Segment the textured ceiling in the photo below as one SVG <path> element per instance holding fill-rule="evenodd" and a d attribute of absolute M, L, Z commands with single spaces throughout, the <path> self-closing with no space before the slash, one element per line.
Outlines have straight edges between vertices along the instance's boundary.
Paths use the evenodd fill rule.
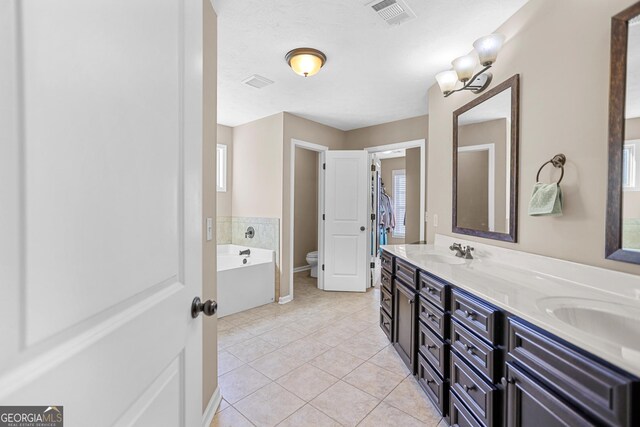
<path fill-rule="evenodd" d="M 416 19 L 396 27 L 390 27 L 369 8 L 366 0 L 214 0 L 218 17 L 218 122 L 231 127 L 284 111 L 344 130 L 348 130 L 420 115 L 428 113 L 427 90 L 435 81 L 435 73 L 450 67 L 451 60 L 470 51 L 475 38 L 493 32 L 528 0 L 405 0 L 417 15 Z M 283 56 L 295 47 L 312 47 L 322 50 L 328 57 L 326 65 L 317 75 L 307 78 L 296 75 L 287 66 Z M 276 82 L 259 90 L 245 85 L 240 82 L 254 73 Z"/>

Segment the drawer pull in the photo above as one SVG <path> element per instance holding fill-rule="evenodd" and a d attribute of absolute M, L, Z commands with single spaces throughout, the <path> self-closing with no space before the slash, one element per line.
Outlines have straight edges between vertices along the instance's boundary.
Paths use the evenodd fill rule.
<path fill-rule="evenodd" d="M 432 349 L 438 347 L 435 345 L 427 345 L 426 348 L 428 349 Z"/>
<path fill-rule="evenodd" d="M 476 315 L 474 312 L 470 311 L 464 310 L 464 314 L 466 318 L 471 319 Z"/>
<path fill-rule="evenodd" d="M 476 389 L 475 385 L 467 386 L 469 385 L 463 385 L 463 389 L 468 393 Z"/>
<path fill-rule="evenodd" d="M 386 302 L 390 301 L 390 298 L 386 297 L 388 298 L 383 298 L 383 300 L 381 301 Z"/>
<path fill-rule="evenodd" d="M 427 292 L 430 294 L 435 294 L 436 292 L 436 290 L 435 289 L 431 287 L 427 287 Z"/>
<path fill-rule="evenodd" d="M 506 379 L 508 378 L 504 377 L 501 379 L 501 383 L 505 388 L 510 384 L 514 384 L 515 382 L 515 381 L 511 379 Z"/>
<path fill-rule="evenodd" d="M 465 351 L 472 355 L 474 355 L 475 354 L 473 350 L 476 348 L 472 345 L 464 344 L 463 343 Z"/>
<path fill-rule="evenodd" d="M 435 381 L 431 379 L 427 379 L 426 382 L 428 384 L 435 383 Z"/>
<path fill-rule="evenodd" d="M 383 322 L 383 325 L 386 326 L 390 326 L 390 322 Z"/>
<path fill-rule="evenodd" d="M 430 319 L 437 320 L 437 318 L 434 314 L 428 313 L 427 314 L 427 318 Z"/>
<path fill-rule="evenodd" d="M 411 304 L 415 303 L 414 302 L 414 300 L 412 299 L 408 299 L 408 303 Z"/>

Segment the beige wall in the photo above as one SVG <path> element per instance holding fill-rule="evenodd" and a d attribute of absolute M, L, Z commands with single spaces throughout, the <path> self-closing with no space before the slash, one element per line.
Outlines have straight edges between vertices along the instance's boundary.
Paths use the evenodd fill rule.
<path fill-rule="evenodd" d="M 489 159 L 488 152 L 484 150 L 482 151 L 470 151 L 458 153 L 458 166 L 459 170 L 457 183 L 458 189 L 458 197 L 457 204 L 458 214 L 457 223 L 458 227 L 485 231 L 489 231 L 488 193 Z"/>
<path fill-rule="evenodd" d="M 318 250 L 318 170 L 319 154 L 313 151 L 300 148 L 296 148 L 295 171 L 295 179 L 294 234 L 294 267 L 303 267 L 307 265 L 306 258 L 307 253 Z"/>
<path fill-rule="evenodd" d="M 283 146 L 283 113 L 273 115 L 233 128 L 233 160 L 232 175 L 233 179 L 232 206 L 233 217 L 256 217 L 281 218 L 282 208 L 282 194 L 283 164 L 282 154 Z"/>
<path fill-rule="evenodd" d="M 625 123 L 625 139 L 630 140 L 636 139 L 640 139 L 640 118 L 635 118 L 631 119 L 627 119 Z"/>
<path fill-rule="evenodd" d="M 458 143 L 459 147 L 484 144 L 494 144 L 495 167 L 494 190 L 494 231 L 504 233 L 509 233 L 506 227 L 507 219 L 506 205 L 507 167 L 507 140 L 509 131 L 506 119 L 497 119 L 488 121 L 460 126 L 459 130 Z M 484 228 L 476 228 L 478 224 L 469 228 L 470 223 L 460 223 L 459 227 L 478 229 L 488 231 L 488 220 L 487 203 L 484 203 L 484 211 L 487 221 Z M 471 208 L 465 211 L 467 218 L 473 220 L 477 213 L 473 206 L 465 205 Z M 470 161 L 468 165 L 458 168 L 459 179 L 463 173 L 473 167 L 474 163 Z M 458 183 L 458 191 L 463 190 L 461 183 Z M 465 194 L 466 201 L 471 200 L 467 197 L 472 194 Z M 488 176 L 488 171 L 481 176 Z M 484 185 L 486 192 L 488 192 L 488 187 Z M 485 168 L 487 158 L 485 154 Z M 476 160 L 482 158 L 476 156 Z M 465 201 L 459 199 L 459 203 Z M 478 166 L 479 162 L 474 164 Z"/>
<path fill-rule="evenodd" d="M 429 121 L 427 115 L 416 117 L 358 129 L 347 131 L 346 134 L 345 148 L 351 150 L 363 149 L 369 147 L 384 145 L 428 138 L 428 131 Z"/>
<path fill-rule="evenodd" d="M 217 17 L 209 0 L 203 0 L 203 47 L 204 51 L 203 64 L 203 198 L 203 218 L 216 218 L 216 185 L 215 181 L 216 171 L 215 157 L 216 153 L 217 95 Z M 203 397 L 202 407 L 204 412 L 217 386 L 217 317 L 203 316 Z M 203 300 L 216 299 L 217 292 L 216 285 L 217 268 L 216 263 L 216 241 L 206 241 L 206 227 L 203 227 L 203 288 L 202 292 Z"/>
<path fill-rule="evenodd" d="M 291 224 L 290 211 L 291 202 L 290 191 L 290 174 L 291 138 L 329 147 L 334 150 L 345 149 L 345 132 L 334 128 L 311 121 L 285 112 L 283 116 L 283 149 L 280 153 L 283 164 L 283 179 L 281 187 L 282 191 L 282 203 L 281 242 L 282 264 L 282 272 L 288 272 L 292 268 L 290 260 L 290 228 Z M 283 274 L 280 281 L 281 296 L 289 295 L 289 274 Z"/>
<path fill-rule="evenodd" d="M 486 243 L 622 271 L 640 273 L 640 266 L 604 259 L 607 163 L 609 62 L 610 28 L 611 16 L 631 5 L 635 0 L 584 1 L 580 0 L 531 0 L 498 30 L 508 38 L 492 71 L 495 86 L 518 72 L 521 76 L 520 179 L 519 189 L 518 244 L 511 244 L 482 239 Z M 429 91 L 429 135 L 428 200 L 429 222 L 437 213 L 440 226 L 428 229 L 429 241 L 433 241 L 436 232 L 451 235 L 451 196 L 452 112 L 474 98 L 473 94 L 456 94 L 448 98 L 443 97 L 435 84 Z M 527 206 L 538 167 L 557 153 L 563 153 L 568 157 L 562 184 L 565 203 L 563 217 L 528 217 Z M 549 180 L 550 170 L 540 176 Z M 580 72 L 576 74 L 576 64 L 580 64 Z M 557 76 L 571 76 L 568 80 Z M 459 235 L 470 240 L 481 240 Z"/>
<path fill-rule="evenodd" d="M 217 192 L 217 216 L 232 216 L 232 200 L 233 178 L 232 170 L 233 168 L 233 129 L 230 127 L 218 124 L 217 127 L 217 144 L 222 144 L 227 146 L 227 192 Z"/>
<path fill-rule="evenodd" d="M 406 207 L 407 211 L 406 216 L 406 226 L 405 243 L 415 243 L 424 240 L 424 236 L 420 236 L 420 177 L 421 169 L 420 148 L 406 149 L 405 165 L 406 175 L 406 197 L 407 195 Z"/>
<path fill-rule="evenodd" d="M 381 160 L 380 176 L 382 181 L 385 185 L 385 189 L 388 195 L 394 200 L 395 200 L 394 186 L 393 185 L 392 171 L 405 169 L 405 158 L 403 157 L 397 158 L 385 159 Z M 392 231 L 388 233 L 388 239 L 387 244 L 405 244 L 405 238 L 394 238 Z M 396 217 L 396 224 L 400 224 L 405 218 Z"/>

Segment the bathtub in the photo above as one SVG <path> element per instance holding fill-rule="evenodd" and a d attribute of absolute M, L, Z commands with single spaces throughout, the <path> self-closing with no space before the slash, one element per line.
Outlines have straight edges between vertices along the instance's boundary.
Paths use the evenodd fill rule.
<path fill-rule="evenodd" d="M 217 288 L 218 318 L 222 317 L 273 302 L 275 297 L 275 251 L 235 245 L 217 245 Z M 250 249 L 251 253 L 250 257 L 240 256 L 239 252 L 246 249 Z"/>

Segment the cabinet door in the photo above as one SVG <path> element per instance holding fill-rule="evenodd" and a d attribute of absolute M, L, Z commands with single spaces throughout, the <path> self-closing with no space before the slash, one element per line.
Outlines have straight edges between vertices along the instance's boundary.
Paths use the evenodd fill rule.
<path fill-rule="evenodd" d="M 543 426 L 547 427 L 582 426 L 590 426 L 594 425 L 591 421 L 568 404 L 546 389 L 533 378 L 508 362 L 507 367 L 507 427 L 534 427 Z"/>
<path fill-rule="evenodd" d="M 416 311 L 415 304 L 416 296 L 415 292 L 400 281 L 396 280 L 394 299 L 394 346 L 402 359 L 412 372 L 415 373 L 416 323 Z"/>

